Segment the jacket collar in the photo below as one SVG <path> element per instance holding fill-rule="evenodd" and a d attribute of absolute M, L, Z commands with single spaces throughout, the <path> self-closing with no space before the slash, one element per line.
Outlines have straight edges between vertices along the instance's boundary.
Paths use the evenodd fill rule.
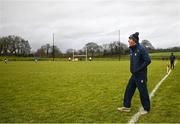
<path fill-rule="evenodd" d="M 130 52 L 134 52 L 139 46 L 141 44 L 137 43 L 136 44 L 136 45 L 132 47 L 129 47 L 130 51 Z"/>

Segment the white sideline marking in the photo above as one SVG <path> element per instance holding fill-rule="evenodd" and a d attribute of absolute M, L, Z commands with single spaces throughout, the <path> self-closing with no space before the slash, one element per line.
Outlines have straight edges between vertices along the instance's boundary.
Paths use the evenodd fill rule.
<path fill-rule="evenodd" d="M 155 94 L 155 93 L 163 82 L 169 75 L 170 74 L 172 70 L 170 68 L 170 70 L 161 80 L 155 87 L 151 92 L 149 96 L 150 98 L 151 99 Z M 128 123 L 129 124 L 135 124 L 138 120 L 141 115 L 141 111 L 143 110 L 143 107 L 140 107 L 139 111 L 133 115 Z M 175 66 L 176 64 L 178 62 L 175 62 Z"/>

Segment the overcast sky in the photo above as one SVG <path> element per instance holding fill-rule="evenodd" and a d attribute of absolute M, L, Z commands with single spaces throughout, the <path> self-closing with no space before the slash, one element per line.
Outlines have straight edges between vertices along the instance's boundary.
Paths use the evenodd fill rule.
<path fill-rule="evenodd" d="M 56 34 L 55 35 L 55 44 L 63 51 L 69 48 L 73 48 L 78 49 L 82 48 L 87 42 L 96 42 L 99 44 L 108 43 L 111 41 L 118 40 L 118 30 L 120 29 L 121 38 L 121 42 L 127 44 L 127 42 L 129 35 L 137 31 L 140 33 L 140 40 L 146 39 L 150 41 L 157 48 L 164 48 L 176 46 L 180 46 L 180 0 L 0 0 L 0 36 L 14 35 L 18 35 L 29 41 L 32 47 L 32 50 L 36 50 L 38 48 L 42 45 L 48 43 L 52 43 L 52 33 Z"/>

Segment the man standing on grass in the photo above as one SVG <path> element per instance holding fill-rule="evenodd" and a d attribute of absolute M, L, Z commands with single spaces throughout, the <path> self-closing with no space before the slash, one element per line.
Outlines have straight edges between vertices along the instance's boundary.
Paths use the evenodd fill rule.
<path fill-rule="evenodd" d="M 140 95 L 141 102 L 144 109 L 145 110 L 141 111 L 141 114 L 147 114 L 150 110 L 150 101 L 147 86 L 147 67 L 151 62 L 150 58 L 145 48 L 140 45 L 139 42 L 139 34 L 137 31 L 136 33 L 129 36 L 129 41 L 128 39 L 130 51 L 130 64 L 131 78 L 130 78 L 125 91 L 124 98 L 123 107 L 118 108 L 118 111 L 125 112 L 130 112 L 131 102 L 132 96 L 134 95 L 136 88 L 138 88 Z"/>
<path fill-rule="evenodd" d="M 175 55 L 174 57 L 173 53 L 171 53 L 171 55 L 169 59 L 170 59 L 170 65 L 171 69 L 174 69 Z"/>

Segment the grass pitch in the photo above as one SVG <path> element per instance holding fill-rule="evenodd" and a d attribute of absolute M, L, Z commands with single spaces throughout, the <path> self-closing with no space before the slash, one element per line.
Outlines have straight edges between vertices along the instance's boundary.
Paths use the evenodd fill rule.
<path fill-rule="evenodd" d="M 128 122 L 132 115 L 137 112 L 141 104 L 140 103 L 139 95 L 137 91 L 136 92 L 132 102 L 132 113 L 121 113 L 117 111 L 117 107 L 121 106 L 126 85 L 130 76 L 129 67 L 129 61 L 113 61 L 79 62 L 38 62 L 37 64 L 33 62 L 20 62 L 9 62 L 8 64 L 0 63 L 0 122 L 73 122 Z M 179 107 L 180 95 L 177 95 L 179 90 L 179 76 L 178 70 L 180 67 L 177 63 L 177 66 L 168 79 L 161 87 L 158 91 L 156 96 L 152 100 L 152 110 L 150 114 L 140 118 L 139 122 L 180 122 L 177 118 L 180 113 L 178 109 L 177 114 L 173 113 L 169 114 L 169 110 L 175 110 L 170 107 L 172 104 L 175 109 Z M 167 61 L 153 61 L 149 68 L 148 78 L 149 77 L 148 83 L 149 93 L 166 73 L 166 69 Z M 164 115 L 168 114 L 169 118 L 158 115 L 156 112 L 160 112 Z"/>

